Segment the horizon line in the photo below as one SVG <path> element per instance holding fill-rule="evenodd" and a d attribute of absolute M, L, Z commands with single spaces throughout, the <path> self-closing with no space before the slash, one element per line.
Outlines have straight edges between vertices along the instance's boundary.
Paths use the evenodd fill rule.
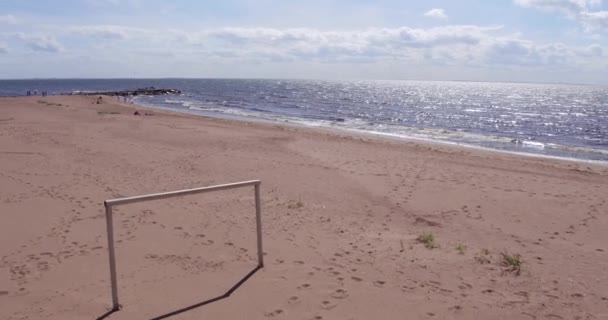
<path fill-rule="evenodd" d="M 89 77 L 34 77 L 30 78 L 0 78 L 0 81 L 25 81 L 40 80 L 44 81 L 55 80 L 283 80 L 296 81 L 298 80 L 319 81 L 405 81 L 438 82 L 457 82 L 480 83 L 530 84 L 561 85 L 603 86 L 608 86 L 608 83 L 551 82 L 527 81 L 501 80 L 477 80 L 455 79 L 446 79 L 442 80 L 432 79 L 417 79 L 413 78 L 405 79 L 373 79 L 351 78 L 345 78 L 341 79 L 335 78 L 285 78 L 263 77 L 175 77 Z"/>

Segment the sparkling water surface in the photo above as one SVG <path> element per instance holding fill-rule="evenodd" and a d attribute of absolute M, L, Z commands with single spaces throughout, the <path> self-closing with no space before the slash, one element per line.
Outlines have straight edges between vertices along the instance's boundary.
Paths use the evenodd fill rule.
<path fill-rule="evenodd" d="M 329 81 L 305 80 L 188 79 L 118 79 L 88 80 L 0 80 L 0 95 L 24 95 L 27 90 L 44 90 L 53 93 L 134 89 L 142 87 L 173 88 L 183 91 L 181 95 L 135 97 L 134 101 L 148 106 L 211 116 L 267 120 L 360 131 L 396 136 L 425 139 L 485 147 L 496 149 L 579 159 L 608 161 L 608 86 L 545 84 L 501 83 L 433 81 Z"/>

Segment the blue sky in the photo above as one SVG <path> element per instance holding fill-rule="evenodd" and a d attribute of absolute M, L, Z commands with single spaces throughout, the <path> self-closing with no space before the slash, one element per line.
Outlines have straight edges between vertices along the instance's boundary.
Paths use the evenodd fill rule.
<path fill-rule="evenodd" d="M 608 84 L 608 4 L 598 0 L 449 0 L 407 1 L 325 0 L 292 1 L 266 0 L 181 1 L 107 0 L 68 0 L 58 1 L 0 0 L 0 78 L 209 77 L 260 78 L 400 79 L 560 82 L 596 83 Z"/>

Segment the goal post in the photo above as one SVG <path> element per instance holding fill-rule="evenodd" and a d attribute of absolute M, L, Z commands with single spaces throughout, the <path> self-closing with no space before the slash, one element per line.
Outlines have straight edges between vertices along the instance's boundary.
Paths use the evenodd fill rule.
<path fill-rule="evenodd" d="M 108 248 L 112 293 L 112 299 L 113 311 L 119 310 L 120 307 L 118 297 L 118 292 L 116 266 L 116 260 L 114 246 L 113 218 L 112 211 L 113 207 L 134 203 L 168 198 L 224 190 L 253 186 L 254 187 L 256 220 L 258 267 L 260 268 L 264 267 L 263 260 L 262 233 L 261 221 L 260 180 L 247 181 L 220 185 L 190 189 L 128 197 L 112 199 L 104 201 L 106 217 Z"/>

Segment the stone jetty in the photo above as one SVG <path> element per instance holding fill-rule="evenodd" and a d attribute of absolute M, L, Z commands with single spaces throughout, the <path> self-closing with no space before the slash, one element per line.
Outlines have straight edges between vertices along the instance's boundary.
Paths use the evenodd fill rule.
<path fill-rule="evenodd" d="M 176 89 L 165 89 L 159 88 L 149 87 L 147 88 L 141 88 L 129 90 L 114 91 L 94 92 L 73 92 L 68 94 L 81 95 L 97 95 L 120 96 L 131 96 L 148 95 L 152 96 L 156 95 L 179 94 L 182 92 Z"/>

